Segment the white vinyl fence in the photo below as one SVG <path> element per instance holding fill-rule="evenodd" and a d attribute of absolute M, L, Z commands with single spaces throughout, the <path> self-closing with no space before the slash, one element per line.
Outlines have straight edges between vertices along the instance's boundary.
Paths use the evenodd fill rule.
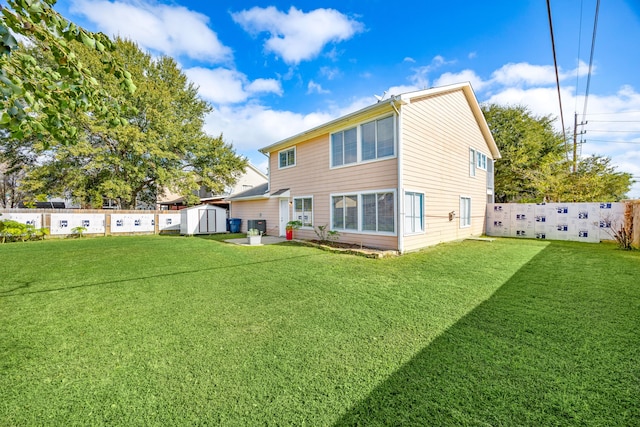
<path fill-rule="evenodd" d="M 50 234 L 54 236 L 63 236 L 73 234 L 73 229 L 80 226 L 85 228 L 84 234 L 99 234 L 103 235 L 120 234 L 142 234 L 173 233 L 178 234 L 180 231 L 181 215 L 179 211 L 122 211 L 100 210 L 58 210 L 36 209 L 13 209 L 9 210 L 0 210 L 0 220 L 11 220 L 32 225 L 36 228 L 49 228 Z"/>
<path fill-rule="evenodd" d="M 620 227 L 624 222 L 625 202 L 618 203 L 558 203 L 536 204 L 496 203 L 487 205 L 487 215 L 486 234 L 490 236 L 530 238 L 554 240 L 568 240 L 598 243 L 602 240 L 613 240 L 611 226 Z"/>

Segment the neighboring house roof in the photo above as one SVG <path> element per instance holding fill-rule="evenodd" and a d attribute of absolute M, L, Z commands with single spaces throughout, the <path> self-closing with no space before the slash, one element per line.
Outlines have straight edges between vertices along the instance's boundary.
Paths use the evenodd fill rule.
<path fill-rule="evenodd" d="M 338 118 L 321 125 L 275 143 L 259 150 L 265 154 L 290 147 L 314 137 L 322 135 L 344 126 L 352 121 L 359 120 L 362 116 L 379 114 L 387 110 L 396 109 L 406 104 L 429 97 L 456 91 L 463 91 L 475 118 L 494 159 L 502 158 L 492 135 L 470 83 L 465 82 L 456 84 L 438 87 L 396 95 L 392 95 L 389 99 L 381 101 L 357 111 Z"/>
<path fill-rule="evenodd" d="M 35 204 L 34 208 L 41 209 L 65 209 L 66 207 L 65 203 L 63 202 L 47 201 L 36 201 Z M 18 204 L 18 208 L 27 208 L 27 207 L 23 201 Z"/>
<path fill-rule="evenodd" d="M 262 184 L 242 192 L 238 193 L 231 197 L 227 199 L 232 201 L 237 200 L 247 200 L 269 198 L 268 189 L 268 183 Z"/>

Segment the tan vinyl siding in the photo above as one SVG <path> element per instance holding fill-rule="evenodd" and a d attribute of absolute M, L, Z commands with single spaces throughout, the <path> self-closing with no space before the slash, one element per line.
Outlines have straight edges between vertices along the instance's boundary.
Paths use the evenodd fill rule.
<path fill-rule="evenodd" d="M 331 211 L 331 194 L 377 190 L 397 189 L 397 161 L 395 157 L 337 168 L 330 169 L 330 135 L 328 133 L 296 145 L 296 166 L 290 168 L 278 170 L 278 159 L 277 152 L 270 153 L 271 192 L 286 188 L 290 189 L 291 198 L 313 196 L 313 226 L 330 225 Z M 395 249 L 397 245 L 397 237 L 393 236 L 340 232 L 340 241 L 385 249 Z M 296 237 L 304 239 L 313 239 L 317 238 L 313 230 L 301 228 L 295 232 Z M 289 215 L 293 219 L 293 211 Z"/>
<path fill-rule="evenodd" d="M 279 236 L 279 203 L 277 198 L 272 199 L 264 199 L 241 201 L 243 200 L 232 201 L 230 208 L 230 218 L 239 218 L 242 220 L 241 227 L 241 232 L 247 233 L 247 220 L 262 219 L 266 220 L 266 224 L 267 230 L 266 234 L 274 236 Z"/>
<path fill-rule="evenodd" d="M 490 159 L 491 153 L 462 91 L 456 91 L 426 98 L 403 107 L 403 185 L 405 191 L 417 191 L 425 194 L 424 212 L 425 234 L 404 237 L 404 251 L 410 251 L 426 246 L 476 235 L 484 233 L 486 202 L 486 171 L 477 169 L 475 177 L 469 177 L 469 149 L 473 148 L 482 152 Z M 471 227 L 460 229 L 460 196 L 471 197 Z M 449 221 L 449 214 L 453 210 L 457 215 L 453 221 Z"/>

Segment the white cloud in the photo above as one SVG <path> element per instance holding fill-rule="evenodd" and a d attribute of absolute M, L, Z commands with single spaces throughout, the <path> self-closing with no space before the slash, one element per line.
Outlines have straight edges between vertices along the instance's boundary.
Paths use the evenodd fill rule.
<path fill-rule="evenodd" d="M 334 67 L 329 67 L 325 66 L 320 68 L 320 74 L 325 77 L 329 80 L 332 80 L 339 76 L 340 76 L 341 73 L 339 69 Z"/>
<path fill-rule="evenodd" d="M 279 81 L 272 79 L 258 79 L 250 83 L 245 75 L 237 71 L 223 68 L 211 69 L 197 67 L 183 70 L 187 77 L 199 87 L 199 94 L 205 99 L 218 104 L 228 104 L 239 103 L 247 101 L 252 95 L 262 93 L 273 93 L 278 95 L 282 95 L 282 88 Z"/>
<path fill-rule="evenodd" d="M 322 94 L 327 94 L 331 92 L 328 90 L 323 89 L 321 85 L 311 80 L 308 84 L 307 90 L 307 94 L 315 93 Z"/>
<path fill-rule="evenodd" d="M 280 96 L 283 94 L 283 90 L 281 84 L 278 80 L 272 79 L 267 79 L 259 78 L 250 83 L 245 86 L 246 91 L 253 94 L 264 93 L 272 93 L 276 94 Z"/>
<path fill-rule="evenodd" d="M 237 150 L 252 158 L 256 158 L 257 150 L 308 129 L 315 127 L 332 119 L 334 116 L 328 113 L 313 113 L 304 115 L 288 111 L 271 110 L 264 106 L 255 104 L 247 104 L 236 106 L 226 105 L 220 107 L 208 116 L 205 128 L 211 135 L 218 135 L 222 132 L 226 141 L 232 143 Z"/>
<path fill-rule="evenodd" d="M 543 85 L 555 85 L 556 81 L 555 68 L 551 65 L 535 65 L 527 63 L 510 63 L 493 72 L 491 81 L 498 84 L 516 86 L 524 85 L 528 86 Z M 584 62 L 580 61 L 576 69 L 563 72 L 560 68 L 558 73 L 561 81 L 571 78 L 575 78 L 577 71 L 579 76 L 587 75 L 588 67 Z"/>
<path fill-rule="evenodd" d="M 333 9 L 316 9 L 307 13 L 303 12 L 292 6 L 287 13 L 282 12 L 271 6 L 266 8 L 256 7 L 231 14 L 234 21 L 243 27 L 247 31 L 253 34 L 268 32 L 269 36 L 265 43 L 265 50 L 279 55 L 287 64 L 295 64 L 317 57 L 327 43 L 347 40 L 363 29 L 362 24 Z"/>
<path fill-rule="evenodd" d="M 171 56 L 186 56 L 190 58 L 215 63 L 226 62 L 232 60 L 232 50 L 220 42 L 215 32 L 208 27 L 209 17 L 180 6 L 166 5 L 144 0 L 123 0 L 119 1 L 97 0 L 72 0 L 71 13 L 82 15 L 95 24 L 99 30 L 109 35 L 116 35 L 131 39 L 137 43 L 143 48 Z"/>
<path fill-rule="evenodd" d="M 440 86 L 454 84 L 464 82 L 470 82 L 474 90 L 482 90 L 488 83 L 484 81 L 472 70 L 467 69 L 457 73 L 446 72 L 436 79 L 434 81 L 434 86 Z"/>
<path fill-rule="evenodd" d="M 442 66 L 455 63 L 455 61 L 447 61 L 444 57 L 440 55 L 436 55 L 432 60 L 430 64 L 425 66 L 418 67 L 413 69 L 414 74 L 409 77 L 409 79 L 413 85 L 421 89 L 425 89 L 430 87 L 428 75 Z"/>

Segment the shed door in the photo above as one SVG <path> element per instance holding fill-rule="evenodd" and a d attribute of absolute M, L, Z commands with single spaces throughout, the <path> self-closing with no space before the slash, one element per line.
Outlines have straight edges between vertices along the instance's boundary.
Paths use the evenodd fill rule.
<path fill-rule="evenodd" d="M 212 233 L 216 231 L 216 211 L 213 209 L 198 209 L 199 216 L 199 220 L 198 233 L 202 234 L 207 233 Z"/>

